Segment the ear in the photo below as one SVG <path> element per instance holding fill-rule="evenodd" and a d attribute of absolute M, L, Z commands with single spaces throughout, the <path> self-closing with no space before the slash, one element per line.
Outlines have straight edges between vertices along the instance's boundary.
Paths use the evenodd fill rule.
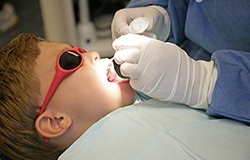
<path fill-rule="evenodd" d="M 43 137 L 54 138 L 62 136 L 65 132 L 66 133 L 72 124 L 72 119 L 68 116 L 67 115 L 58 113 L 54 114 L 52 113 L 48 110 L 47 110 L 36 119 L 35 126 L 37 130 Z"/>

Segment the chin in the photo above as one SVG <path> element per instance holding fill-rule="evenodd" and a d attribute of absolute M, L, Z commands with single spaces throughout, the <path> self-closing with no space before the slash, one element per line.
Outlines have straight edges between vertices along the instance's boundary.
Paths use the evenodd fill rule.
<path fill-rule="evenodd" d="M 119 88 L 121 93 L 124 93 L 126 95 L 135 95 L 135 90 L 131 87 L 129 83 L 129 79 L 127 78 L 125 79 L 118 76 L 113 67 L 112 67 L 108 69 L 107 68 L 106 78 L 105 78 L 107 83 L 108 83 L 109 87 L 110 86 L 118 87 Z"/>
<path fill-rule="evenodd" d="M 129 84 L 129 80 L 127 83 L 119 86 L 121 90 L 121 96 L 123 101 L 125 105 L 129 105 L 134 103 L 136 99 L 136 92 Z"/>
<path fill-rule="evenodd" d="M 122 106 L 129 105 L 134 103 L 136 99 L 136 91 L 130 86 L 129 79 L 125 79 L 118 76 L 114 69 L 113 62 L 110 67 L 109 64 L 111 63 L 107 63 L 111 61 L 106 60 L 104 64 L 105 64 L 104 67 L 100 67 L 99 71 L 100 75 L 100 77 L 104 83 L 105 84 L 104 87 L 110 91 L 111 91 L 111 94 L 120 97 Z"/>

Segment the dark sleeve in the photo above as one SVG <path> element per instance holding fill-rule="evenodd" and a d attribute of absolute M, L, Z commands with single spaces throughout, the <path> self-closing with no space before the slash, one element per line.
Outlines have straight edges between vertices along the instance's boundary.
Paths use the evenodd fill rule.
<path fill-rule="evenodd" d="M 219 50 L 212 55 L 212 59 L 214 60 L 216 65 L 218 69 L 218 77 L 215 86 L 210 106 L 207 111 L 208 114 L 212 116 L 223 116 L 249 123 L 250 125 L 250 52 L 246 52 L 233 50 Z"/>

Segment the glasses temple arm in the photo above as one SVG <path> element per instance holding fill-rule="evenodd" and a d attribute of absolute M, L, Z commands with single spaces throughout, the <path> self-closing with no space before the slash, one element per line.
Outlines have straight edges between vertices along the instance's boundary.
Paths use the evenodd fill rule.
<path fill-rule="evenodd" d="M 59 72 L 57 72 L 54 77 L 50 85 L 49 89 L 47 93 L 44 101 L 41 107 L 39 114 L 40 115 L 45 111 L 46 107 L 48 104 L 53 95 L 57 88 L 60 83 L 65 76 L 65 75 Z"/>

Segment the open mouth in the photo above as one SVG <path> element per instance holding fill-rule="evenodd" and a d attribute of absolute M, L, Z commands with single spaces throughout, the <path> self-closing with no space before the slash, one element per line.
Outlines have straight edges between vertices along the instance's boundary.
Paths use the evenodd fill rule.
<path fill-rule="evenodd" d="M 114 69 L 114 66 L 112 62 L 108 64 L 107 69 L 107 79 L 109 82 L 116 83 L 125 82 L 129 80 L 130 79 L 124 79 L 118 76 Z"/>

